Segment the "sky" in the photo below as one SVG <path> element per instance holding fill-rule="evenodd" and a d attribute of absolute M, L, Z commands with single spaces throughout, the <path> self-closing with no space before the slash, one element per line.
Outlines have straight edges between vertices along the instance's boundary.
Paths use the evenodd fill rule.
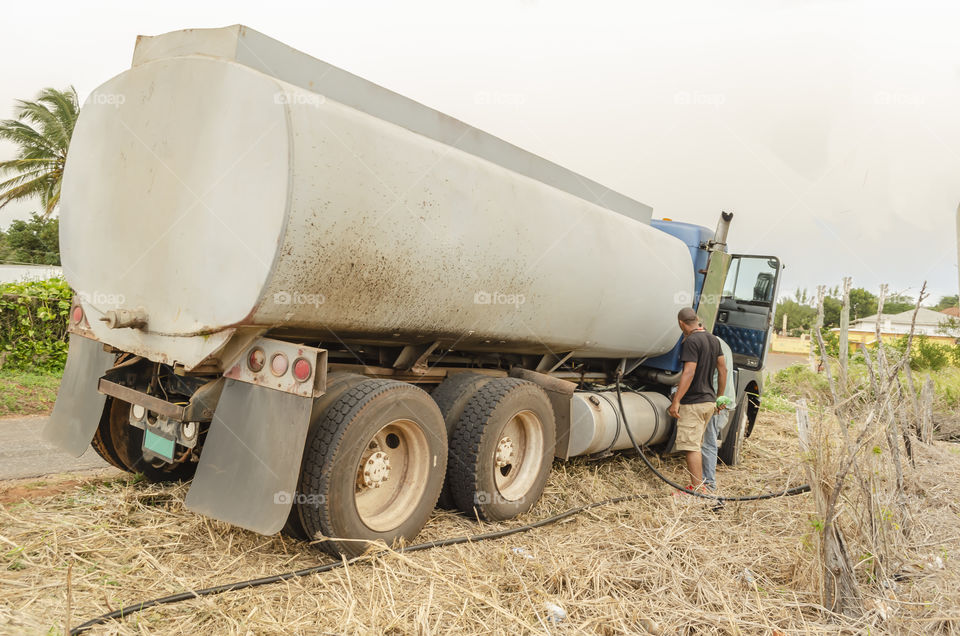
<path fill-rule="evenodd" d="M 12 117 L 15 98 L 32 98 L 42 87 L 76 86 L 82 101 L 98 85 L 129 67 L 136 35 L 242 23 L 321 59 L 462 120 L 654 207 L 654 215 L 715 227 L 721 209 L 735 213 L 728 243 L 731 252 L 776 255 L 786 264 L 780 291 L 839 284 L 843 276 L 853 276 L 853 286 L 874 290 L 888 282 L 891 291 L 915 295 L 925 279 L 934 298 L 958 292 L 957 210 L 960 188 L 960 2 L 722 2 L 553 2 L 545 0 L 466 2 L 181 2 L 50 2 L 39 8 L 24 2 L 5 7 L 0 33 L 0 117 Z M 0 228 L 40 207 L 13 203 L 0 211 Z M 13 146 L 0 144 L 0 159 L 13 158 Z"/>

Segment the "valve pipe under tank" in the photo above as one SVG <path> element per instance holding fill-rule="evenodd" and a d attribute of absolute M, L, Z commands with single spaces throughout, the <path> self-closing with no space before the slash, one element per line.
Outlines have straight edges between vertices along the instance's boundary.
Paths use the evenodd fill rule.
<path fill-rule="evenodd" d="M 628 449 L 632 447 L 618 404 L 616 391 L 577 391 L 572 397 L 571 422 L 569 440 L 569 456 L 587 455 L 608 451 Z M 659 393 L 624 391 L 622 395 L 623 406 L 633 435 L 639 445 L 653 445 L 667 441 L 673 419 L 666 413 L 671 403 L 669 398 Z"/>

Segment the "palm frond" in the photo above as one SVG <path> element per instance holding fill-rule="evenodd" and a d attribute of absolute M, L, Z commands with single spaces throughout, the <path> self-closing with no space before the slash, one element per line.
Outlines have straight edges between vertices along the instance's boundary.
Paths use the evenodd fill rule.
<path fill-rule="evenodd" d="M 0 140 L 12 141 L 18 148 L 15 159 L 0 162 L 0 175 L 14 175 L 0 184 L 0 208 L 15 200 L 30 198 L 39 198 L 44 207 L 44 216 L 49 216 L 58 205 L 65 162 L 79 109 L 76 90 L 72 86 L 63 91 L 50 88 L 43 89 L 34 101 L 17 100 L 16 119 L 0 121 Z"/>

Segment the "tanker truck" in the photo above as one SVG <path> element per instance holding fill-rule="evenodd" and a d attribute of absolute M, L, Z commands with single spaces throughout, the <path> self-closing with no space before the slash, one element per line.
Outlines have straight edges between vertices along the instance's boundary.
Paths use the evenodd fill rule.
<path fill-rule="evenodd" d="M 738 403 L 720 437 L 722 461 L 735 465 L 756 418 L 781 262 L 774 256 L 729 254 L 726 245 L 733 214 L 723 213 L 715 229 L 652 217 L 652 208 L 482 131 L 238 25 L 138 38 L 131 68 L 98 87 L 85 102 L 74 131 L 62 185 L 61 248 L 64 274 L 76 294 L 69 313 L 69 354 L 56 405 L 43 434 L 58 447 L 79 457 L 90 445 L 110 464 L 154 481 L 192 480 L 184 502 L 188 509 L 268 536 L 282 530 L 341 554 L 358 555 L 372 542 L 411 541 L 438 504 L 489 520 L 506 520 L 526 512 L 540 497 L 553 462 L 580 456 L 601 457 L 636 443 L 670 453 L 674 423 L 667 411 L 680 371 L 678 309 L 694 307 L 706 328 L 722 338 Z M 624 386 L 621 410 L 614 388 Z"/>

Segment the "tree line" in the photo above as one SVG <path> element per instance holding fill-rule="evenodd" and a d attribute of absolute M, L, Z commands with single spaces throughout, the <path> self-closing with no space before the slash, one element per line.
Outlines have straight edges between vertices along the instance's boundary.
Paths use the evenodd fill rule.
<path fill-rule="evenodd" d="M 796 290 L 792 298 L 784 297 L 777 303 L 774 327 L 777 331 L 782 331 L 784 315 L 787 321 L 786 335 L 797 336 L 803 333 L 810 333 L 815 325 L 817 316 L 816 299 L 805 288 Z M 878 297 L 864 288 L 852 288 L 850 292 L 850 323 L 877 314 Z M 823 303 L 824 317 L 824 328 L 828 329 L 840 326 L 840 315 L 842 303 L 842 294 L 839 286 L 827 290 Z M 884 304 L 884 314 L 895 314 L 914 309 L 916 299 L 904 294 L 894 294 L 886 298 Z M 938 311 L 958 305 L 958 295 L 942 296 L 938 303 L 928 308 Z"/>

